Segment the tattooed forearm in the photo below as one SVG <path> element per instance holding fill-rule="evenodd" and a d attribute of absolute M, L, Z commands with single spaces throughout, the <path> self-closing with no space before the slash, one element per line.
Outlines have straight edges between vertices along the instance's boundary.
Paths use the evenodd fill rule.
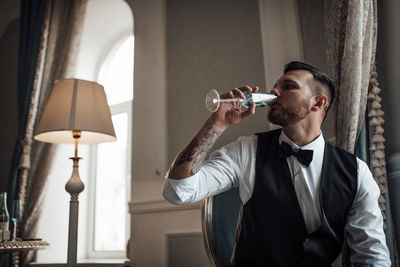
<path fill-rule="evenodd" d="M 221 136 L 221 131 L 219 131 L 213 128 L 214 127 L 209 127 L 205 133 L 204 136 L 205 140 L 207 140 L 211 138 L 214 143 L 215 141 L 215 140 L 220 134 Z"/>
<path fill-rule="evenodd" d="M 217 130 L 212 127 L 209 127 L 200 132 L 190 143 L 179 155 L 175 161 L 174 168 L 185 163 L 191 163 L 190 170 L 190 175 L 194 175 L 198 171 L 199 167 L 204 160 L 209 150 L 215 142 L 217 138 L 221 135 L 222 132 Z"/>
<path fill-rule="evenodd" d="M 189 144 L 178 156 L 176 160 L 175 165 L 176 166 L 180 165 L 185 162 L 189 162 L 193 161 L 193 155 L 194 155 L 196 150 L 199 146 L 199 145 L 196 138 L 196 136 Z"/>
<path fill-rule="evenodd" d="M 210 126 L 204 134 L 204 138 L 202 139 L 204 146 L 200 149 L 196 155 L 192 165 L 192 167 L 190 171 L 190 175 L 193 175 L 198 172 L 199 168 L 201 164 L 204 160 L 209 150 L 215 142 L 217 138 L 221 135 L 221 131 L 217 131 L 217 130 L 211 127 Z"/>

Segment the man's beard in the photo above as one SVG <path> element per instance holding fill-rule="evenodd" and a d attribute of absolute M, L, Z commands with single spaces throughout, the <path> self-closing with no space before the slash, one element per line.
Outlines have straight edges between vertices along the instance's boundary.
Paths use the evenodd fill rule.
<path fill-rule="evenodd" d="M 302 100 L 304 101 L 297 106 L 292 108 L 288 107 L 289 108 L 284 108 L 281 106 L 278 108 L 277 112 L 272 111 L 268 112 L 268 120 L 272 123 L 279 125 L 283 127 L 289 125 L 289 124 L 293 124 L 305 118 L 310 112 L 309 106 L 309 102 L 306 100 Z"/>

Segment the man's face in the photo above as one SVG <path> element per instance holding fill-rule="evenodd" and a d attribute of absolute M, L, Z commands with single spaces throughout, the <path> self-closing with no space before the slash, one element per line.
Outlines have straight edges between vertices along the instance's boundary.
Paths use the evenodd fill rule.
<path fill-rule="evenodd" d="M 270 106 L 269 105 L 268 120 L 273 123 L 284 127 L 298 122 L 304 119 L 311 112 L 312 100 L 312 90 L 314 82 L 312 73 L 305 70 L 295 70 L 285 73 L 276 83 L 272 91 L 270 91 L 278 96 L 277 102 Z"/>

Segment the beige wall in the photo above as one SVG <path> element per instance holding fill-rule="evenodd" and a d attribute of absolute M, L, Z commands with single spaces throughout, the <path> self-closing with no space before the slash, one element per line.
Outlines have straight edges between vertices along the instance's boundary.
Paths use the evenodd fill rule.
<path fill-rule="evenodd" d="M 243 1 L 239 0 L 231 1 L 215 1 L 211 0 L 199 1 L 186 1 L 168 0 L 167 5 L 167 69 L 168 135 L 168 163 L 172 162 L 176 155 L 193 137 L 210 114 L 205 107 L 205 96 L 212 88 L 221 92 L 228 91 L 241 85 L 260 86 L 261 90 L 265 90 L 265 84 L 263 58 L 258 7 L 258 1 Z M 256 131 L 262 131 L 266 129 L 266 114 L 265 110 L 258 110 L 255 116 L 241 124 L 233 127 L 221 137 L 215 147 L 234 140 L 241 135 L 248 135 Z"/>
<path fill-rule="evenodd" d="M 163 176 L 166 171 L 167 165 L 167 110 L 166 93 L 167 89 L 166 80 L 166 57 L 165 0 L 155 0 L 151 1 L 137 0 L 132 0 L 127 2 L 132 5 L 134 20 L 135 48 L 134 79 L 133 118 L 132 145 L 133 143 L 132 165 L 132 200 L 148 200 L 161 199 L 161 187 Z"/>

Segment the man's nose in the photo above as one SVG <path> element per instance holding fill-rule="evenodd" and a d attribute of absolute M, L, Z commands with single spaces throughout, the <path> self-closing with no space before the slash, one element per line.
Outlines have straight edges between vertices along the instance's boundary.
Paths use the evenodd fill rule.
<path fill-rule="evenodd" d="M 271 91 L 271 93 L 279 97 L 280 95 L 280 93 L 277 87 L 274 87 Z"/>

